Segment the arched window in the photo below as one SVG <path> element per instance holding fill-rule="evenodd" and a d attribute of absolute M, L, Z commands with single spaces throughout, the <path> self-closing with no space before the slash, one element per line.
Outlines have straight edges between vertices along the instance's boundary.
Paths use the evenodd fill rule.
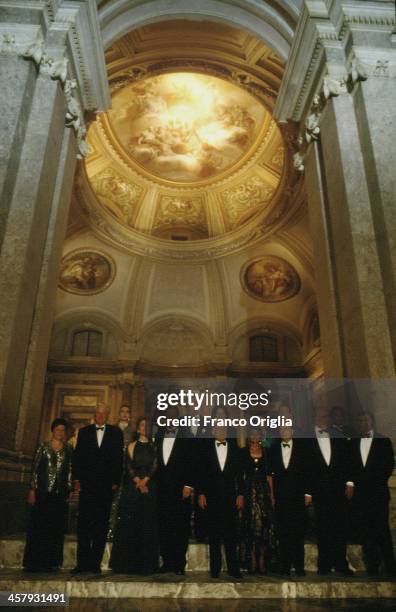
<path fill-rule="evenodd" d="M 102 353 L 102 346 L 103 336 L 102 332 L 95 330 L 80 330 L 73 333 L 72 352 L 72 356 L 80 356 L 99 357 Z"/>
<path fill-rule="evenodd" d="M 251 362 L 275 362 L 279 361 L 278 346 L 278 340 L 276 336 L 270 335 L 260 335 L 262 334 L 250 337 L 249 344 L 249 356 Z"/>

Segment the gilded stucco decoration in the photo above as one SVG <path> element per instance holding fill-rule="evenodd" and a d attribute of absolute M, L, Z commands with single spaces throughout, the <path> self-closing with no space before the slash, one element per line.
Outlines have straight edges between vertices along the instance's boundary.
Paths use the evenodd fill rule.
<path fill-rule="evenodd" d="M 221 193 L 222 205 L 223 213 L 227 222 L 227 226 L 232 227 L 236 224 L 241 222 L 246 214 L 252 214 L 252 210 L 260 206 L 264 207 L 270 200 L 274 192 L 274 188 L 267 184 L 258 176 L 253 176 L 245 182 L 239 184 L 232 188 L 228 189 Z"/>
<path fill-rule="evenodd" d="M 111 257 L 100 252 L 91 250 L 78 249 L 67 254 L 62 258 L 59 282 L 59 287 L 65 291 L 76 294 L 85 295 L 91 295 L 102 292 L 110 286 L 114 279 L 116 271 L 115 264 Z"/>
<path fill-rule="evenodd" d="M 140 200 L 143 192 L 143 188 L 136 184 L 128 181 L 110 168 L 108 168 L 97 175 L 91 180 L 91 184 L 103 205 L 116 217 L 128 224 L 131 224 L 135 207 Z"/>
<path fill-rule="evenodd" d="M 202 198 L 196 197 L 185 198 L 176 196 L 163 196 L 160 201 L 157 210 L 157 214 L 153 225 L 154 229 L 173 226 L 173 227 L 194 226 L 203 231 L 206 229 L 206 218 L 203 207 L 203 202 Z"/>
<path fill-rule="evenodd" d="M 241 275 L 241 284 L 245 291 L 253 298 L 266 302 L 280 302 L 291 298 L 298 293 L 301 284 L 299 276 L 291 264 L 279 257 L 271 255 L 267 255 L 249 262 L 242 268 Z"/>

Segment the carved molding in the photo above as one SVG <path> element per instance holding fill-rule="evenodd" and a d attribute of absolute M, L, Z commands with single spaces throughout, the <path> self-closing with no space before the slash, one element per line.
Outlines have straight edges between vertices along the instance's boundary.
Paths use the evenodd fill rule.
<path fill-rule="evenodd" d="M 280 90 L 274 113 L 275 117 L 282 121 L 291 120 L 300 121 L 315 94 L 316 84 L 322 80 L 324 71 L 329 72 L 329 78 L 339 81 L 345 80 L 341 87 L 353 87 L 357 82 L 365 80 L 370 77 L 396 78 L 396 57 L 394 49 L 390 43 L 395 26 L 395 15 L 393 2 L 374 2 L 356 1 L 352 4 L 346 0 L 336 0 L 323 4 L 323 13 L 318 20 L 317 14 L 311 14 L 310 9 L 306 6 L 301 16 L 295 33 L 286 71 Z M 333 90 L 333 84 L 329 83 L 329 89 Z M 339 88 L 339 83 L 334 86 Z"/>
<path fill-rule="evenodd" d="M 66 106 L 65 123 L 66 127 L 73 129 L 76 135 L 78 151 L 77 158 L 81 159 L 88 154 L 88 146 L 85 140 L 86 132 L 86 128 L 84 120 L 84 111 L 75 93 L 78 88 L 77 81 L 69 77 L 69 61 L 65 56 L 60 59 L 55 59 L 49 56 L 45 51 L 44 42 L 41 38 L 32 43 L 19 54 L 24 58 L 33 61 L 41 74 L 47 75 L 53 80 L 58 80 L 61 82 L 66 100 Z"/>

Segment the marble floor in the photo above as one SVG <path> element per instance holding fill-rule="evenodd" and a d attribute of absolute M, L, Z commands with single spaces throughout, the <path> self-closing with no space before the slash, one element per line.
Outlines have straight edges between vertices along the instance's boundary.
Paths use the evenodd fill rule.
<path fill-rule="evenodd" d="M 124 575 L 114 575 L 110 572 L 104 572 L 100 575 L 84 574 L 72 577 L 68 571 L 46 574 L 33 574 L 13 569 L 1 569 L 0 574 L 0 591 L 39 593 L 66 593 L 71 598 L 72 610 L 110 610 L 111 601 L 117 601 L 117 610 L 165 610 L 231 610 L 273 610 L 273 601 L 278 601 L 278 610 L 313 610 L 334 609 L 363 610 L 396 609 L 396 581 L 389 579 L 369 579 L 362 572 L 348 579 L 339 576 L 321 577 L 309 572 L 305 578 L 284 578 L 273 576 L 263 577 L 247 576 L 241 581 L 232 581 L 226 574 L 217 579 L 211 579 L 206 572 L 189 572 L 182 578 L 172 574 L 158 575 L 146 578 Z M 349 609 L 334 603 L 341 600 L 348 600 Z M 393 607 L 388 605 L 393 601 Z"/>
<path fill-rule="evenodd" d="M 355 612 L 393 612 L 396 608 L 396 599 L 388 600 L 379 599 L 375 600 L 358 599 L 352 600 L 345 599 L 327 600 L 248 600 L 238 601 L 194 600 L 152 599 L 148 600 L 140 599 L 96 599 L 72 598 L 67 607 L 68 612 L 120 612 L 259 612 L 263 611 L 270 612 L 326 612 L 330 611 Z M 62 608 L 56 607 L 19 607 L 20 610 L 43 610 L 58 612 Z"/>

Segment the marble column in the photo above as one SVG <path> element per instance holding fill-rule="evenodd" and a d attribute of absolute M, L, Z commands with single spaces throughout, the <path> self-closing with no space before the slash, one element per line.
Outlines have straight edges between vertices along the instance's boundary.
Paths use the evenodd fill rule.
<path fill-rule="evenodd" d="M 110 105 L 103 50 L 97 20 L 95 3 L 85 0 L 71 3 L 66 0 L 56 0 L 52 2 L 0 0 L 1 17 L 0 30 L 0 66 L 2 86 L 0 92 L 0 319 L 0 475 L 1 520 L 0 531 L 15 530 L 20 523 L 20 497 L 30 469 L 30 461 L 39 438 L 43 391 L 61 255 L 66 228 L 76 160 L 86 154 L 84 116 L 86 112 L 104 110 Z"/>
<path fill-rule="evenodd" d="M 314 247 L 314 261 L 318 286 L 318 303 L 325 377 L 365 379 L 395 378 L 395 329 L 394 278 L 396 269 L 394 196 L 395 192 L 394 171 L 386 159 L 395 160 L 396 150 L 390 127 L 396 93 L 395 85 L 394 8 L 391 3 L 334 0 L 330 2 L 306 3 L 298 25 L 275 111 L 279 122 L 294 121 L 299 127 L 299 137 L 295 143 L 295 167 L 304 172 Z M 379 82 L 384 85 L 384 97 L 378 93 Z"/>

